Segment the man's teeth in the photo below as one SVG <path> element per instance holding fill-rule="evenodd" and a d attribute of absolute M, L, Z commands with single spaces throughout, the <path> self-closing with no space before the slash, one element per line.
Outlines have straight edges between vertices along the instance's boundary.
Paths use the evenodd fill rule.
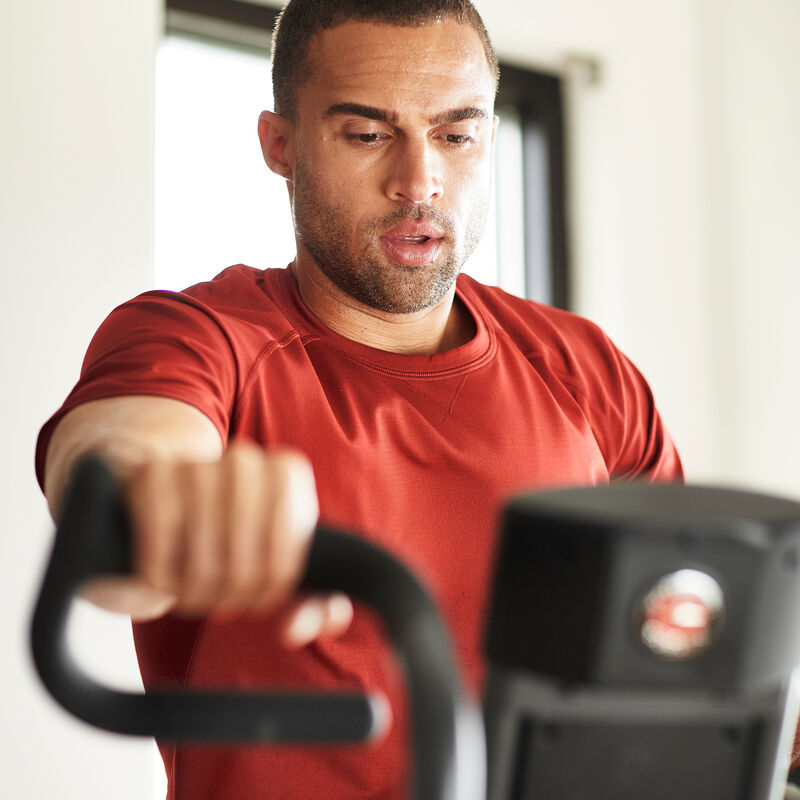
<path fill-rule="evenodd" d="M 404 236 L 399 238 L 403 239 L 401 240 L 411 243 L 420 244 L 428 241 L 430 237 L 424 236 Z"/>

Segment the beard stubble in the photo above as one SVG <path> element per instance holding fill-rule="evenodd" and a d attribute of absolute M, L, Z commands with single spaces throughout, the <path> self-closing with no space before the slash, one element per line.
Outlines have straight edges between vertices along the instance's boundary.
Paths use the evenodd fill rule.
<path fill-rule="evenodd" d="M 332 201 L 323 193 L 321 180 L 298 163 L 296 167 L 292 212 L 296 235 L 321 270 L 334 284 L 360 303 L 383 312 L 407 314 L 433 307 L 449 292 L 468 257 L 473 253 L 484 231 L 489 201 L 477 202 L 471 210 L 461 246 L 452 219 L 446 213 L 429 205 L 408 203 L 369 223 L 359 241 L 355 241 L 346 206 Z M 436 263 L 420 266 L 407 266 L 392 262 L 380 245 L 380 235 L 406 220 L 415 221 L 428 220 L 442 230 L 443 237 Z"/>

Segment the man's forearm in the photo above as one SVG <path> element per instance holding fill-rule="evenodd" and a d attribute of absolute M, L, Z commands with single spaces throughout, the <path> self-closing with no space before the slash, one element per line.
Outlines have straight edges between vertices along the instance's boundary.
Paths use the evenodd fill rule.
<path fill-rule="evenodd" d="M 196 409 L 183 403 L 166 398 L 143 396 L 129 396 L 92 401 L 75 408 L 60 421 L 52 435 L 46 454 L 44 488 L 51 514 L 55 520 L 73 466 L 80 457 L 92 451 L 103 456 L 123 481 L 133 469 L 150 459 L 204 461 L 218 459 L 222 452 L 222 444 L 213 423 Z"/>

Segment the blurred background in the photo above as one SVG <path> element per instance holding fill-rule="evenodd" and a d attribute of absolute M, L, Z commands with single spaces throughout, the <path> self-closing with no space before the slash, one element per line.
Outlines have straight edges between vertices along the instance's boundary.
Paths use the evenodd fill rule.
<path fill-rule="evenodd" d="M 504 65 L 493 214 L 485 242 L 468 267 L 480 279 L 577 311 L 601 324 L 646 375 L 681 451 L 689 481 L 740 486 L 800 499 L 800 359 L 795 351 L 800 338 L 800 3 L 794 0 L 561 0 L 476 0 Z M 293 257 L 284 185 L 263 166 L 255 133 L 258 112 L 271 107 L 267 28 L 277 3 L 143 0 L 29 0 L 0 8 L 0 265 L 5 302 L 2 325 L 4 447 L 0 485 L 3 520 L 0 554 L 2 617 L 0 756 L 6 797 L 163 798 L 163 777 L 151 744 L 92 732 L 57 709 L 35 681 L 26 645 L 30 611 L 52 530 L 32 469 L 37 430 L 72 388 L 91 333 L 114 306 L 142 290 L 183 286 L 208 278 L 233 262 L 282 267 Z M 128 621 L 79 607 L 71 635 L 89 666 L 120 685 L 137 685 Z"/>

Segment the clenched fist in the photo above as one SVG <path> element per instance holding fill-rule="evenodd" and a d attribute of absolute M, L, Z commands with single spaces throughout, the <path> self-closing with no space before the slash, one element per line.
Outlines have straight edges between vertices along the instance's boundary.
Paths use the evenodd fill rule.
<path fill-rule="evenodd" d="M 232 443 L 223 453 L 215 428 L 192 407 L 163 398 L 133 397 L 98 401 L 78 407 L 60 422 L 48 451 L 47 494 L 57 494 L 68 469 L 80 453 L 93 449 L 112 460 L 125 488 L 134 544 L 134 576 L 123 578 L 102 578 L 87 586 L 85 596 L 102 607 L 130 614 L 135 619 L 152 619 L 170 611 L 189 614 L 265 613 L 292 598 L 302 574 L 318 516 L 318 503 L 312 468 L 305 456 L 290 450 L 267 451 L 247 442 Z M 288 646 L 301 646 L 318 637 L 342 634 L 352 619 L 352 605 L 344 595 L 298 597 L 286 618 L 285 639 Z M 174 436 L 180 442 L 192 440 L 192 446 L 170 446 Z M 124 429 L 109 424 L 109 417 L 128 424 Z M 161 428 L 157 447 L 148 444 Z M 164 431 L 165 415 L 174 423 Z M 148 419 L 157 413 L 160 426 Z M 207 438 L 198 443 L 197 434 Z"/>

